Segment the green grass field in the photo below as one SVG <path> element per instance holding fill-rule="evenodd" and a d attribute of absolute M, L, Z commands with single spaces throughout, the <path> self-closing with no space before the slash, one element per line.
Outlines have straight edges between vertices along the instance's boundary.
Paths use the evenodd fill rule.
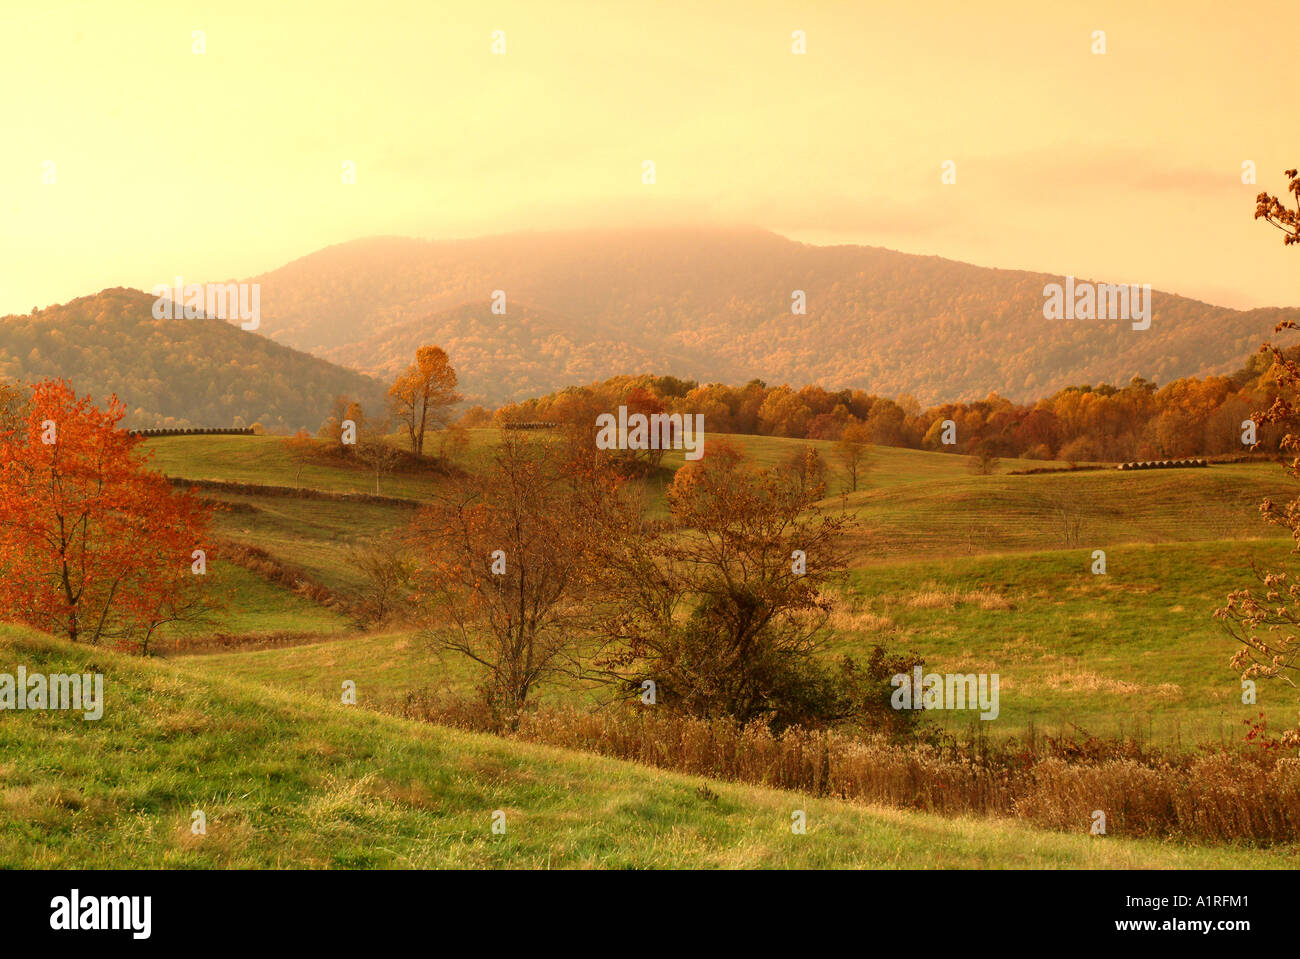
<path fill-rule="evenodd" d="M 1212 541 L 1235 538 L 1280 535 L 1260 519 L 1257 506 L 1265 497 L 1286 498 L 1289 485 L 1280 468 L 1270 464 L 1236 464 L 1197 469 L 1138 472 L 1101 471 L 1024 476 L 956 476 L 887 484 L 847 496 L 846 505 L 861 525 L 855 543 L 858 565 L 926 557 L 1060 549 L 1073 545 L 1086 551 L 1118 544 Z"/>
<path fill-rule="evenodd" d="M 526 868 L 606 867 L 1103 868 L 1295 868 L 1297 849 L 1194 846 L 1047 832 L 1000 820 L 952 819 L 876 808 L 748 786 L 705 781 L 578 753 L 461 733 L 193 670 L 190 661 L 151 661 L 73 645 L 0 626 L 0 672 L 99 672 L 104 675 L 104 718 L 89 723 L 78 714 L 56 711 L 7 713 L 0 727 L 0 867 L 147 868 L 151 867 Z M 795 835 L 789 825 L 795 809 L 807 814 L 807 834 Z M 195 809 L 206 816 L 206 836 L 190 830 Z M 504 812 L 505 834 L 492 832 L 494 812 Z"/>
<path fill-rule="evenodd" d="M 1081 730 L 1100 736 L 1130 735 L 1162 744 L 1239 743 L 1246 721 L 1263 711 L 1278 724 L 1288 721 L 1296 703 L 1285 687 L 1261 683 L 1256 706 L 1242 705 L 1239 678 L 1227 665 L 1234 646 L 1210 615 L 1230 589 L 1249 578 L 1249 560 L 1283 560 L 1290 546 L 1273 540 L 1186 544 L 1109 549 L 1107 575 L 1092 575 L 1090 552 L 1066 551 L 873 566 L 855 572 L 845 606 L 831 621 L 838 635 L 830 651 L 861 655 L 872 642 L 923 655 L 927 671 L 999 674 L 1001 710 L 997 721 L 983 722 L 964 712 L 931 711 L 924 719 L 956 730 L 975 725 L 994 738 L 1025 735 L 1031 727 L 1051 735 Z M 438 658 L 415 631 L 391 631 L 280 649 L 220 653 L 202 657 L 201 667 L 319 697 L 334 698 L 343 679 L 356 681 L 359 696 L 372 703 L 390 702 L 411 691 L 430 688 L 468 694 L 475 674 L 463 661 Z M 586 701 L 588 692 L 572 686 L 551 686 L 540 691 L 542 702 Z"/>
<path fill-rule="evenodd" d="M 372 710 L 416 690 L 472 691 L 477 674 L 466 662 L 439 658 L 416 628 L 361 632 L 342 613 L 220 560 L 211 572 L 227 602 L 212 622 L 159 637 L 196 652 L 153 662 L 77 647 L 0 626 L 0 671 L 17 664 L 60 671 L 86 662 L 106 673 L 110 708 L 99 724 L 55 714 L 6 714 L 0 726 L 0 865 L 174 866 L 421 866 L 1294 867 L 1297 850 L 1186 846 L 1044 832 L 1010 821 L 947 819 L 733 784 L 709 783 L 717 798 L 702 798 L 700 780 L 605 759 L 407 722 Z M 849 509 L 858 523 L 848 584 L 834 617 L 832 653 L 860 654 L 874 643 L 923 655 L 927 671 L 1000 674 L 1000 717 L 983 724 L 972 713 L 932 711 L 921 720 L 957 731 L 974 726 L 993 738 L 1037 732 L 1131 735 L 1166 746 L 1239 742 L 1245 719 L 1264 711 L 1273 729 L 1292 724 L 1298 703 L 1286 688 L 1260 683 L 1258 706 L 1242 706 L 1238 676 L 1227 666 L 1234 645 L 1210 616 L 1229 590 L 1251 583 L 1250 565 L 1287 562 L 1292 543 L 1259 521 L 1258 502 L 1294 493 L 1276 465 L 1246 464 L 1177 471 L 973 475 L 962 456 L 878 448 L 859 491 L 845 491 L 826 443 L 816 443 L 833 467 L 826 510 Z M 313 581 L 343 594 L 361 582 L 352 551 L 369 539 L 403 528 L 413 510 L 391 505 L 204 491 L 231 506 L 216 518 L 217 536 L 263 549 Z M 155 466 L 177 476 L 293 486 L 295 467 L 277 438 L 181 437 L 150 440 Z M 343 465 L 306 466 L 300 484 L 332 491 L 369 491 L 374 477 Z M 731 436 L 754 461 L 771 466 L 807 445 L 804 441 Z M 385 477 L 384 493 L 427 499 L 443 480 L 434 473 Z M 682 457 L 670 453 L 663 472 L 646 480 L 652 510 L 662 508 L 662 488 Z M 584 702 L 591 690 L 551 685 L 539 697 L 552 703 Z M 469 469 L 485 454 L 495 432 L 481 429 L 464 461 Z M 218 651 L 204 640 L 217 633 L 248 639 L 250 648 Z M 210 820 L 206 838 L 189 834 L 190 811 L 202 808 Z M 808 835 L 792 835 L 788 818 L 795 807 L 809 812 Z M 339 704 L 342 681 L 355 682 L 359 706 Z M 492 835 L 490 817 L 499 808 L 507 815 L 507 835 Z M 1106 575 L 1090 572 L 1096 548 L 1106 551 Z M 259 645 L 259 637 L 297 637 L 294 645 Z"/>
<path fill-rule="evenodd" d="M 166 624 L 158 630 L 157 637 L 161 641 L 182 643 L 217 633 L 250 638 L 285 633 L 304 633 L 322 636 L 338 635 L 351 627 L 348 619 L 340 613 L 284 588 L 240 567 L 218 561 L 211 564 L 209 570 L 218 604 L 210 617 L 198 623 Z"/>
<path fill-rule="evenodd" d="M 276 486 L 297 486 L 336 492 L 375 493 L 374 473 L 359 465 L 355 467 L 325 458 L 312 460 L 299 467 L 284 445 L 284 437 L 265 436 L 177 436 L 147 439 L 142 448 L 150 456 L 152 468 L 171 476 L 193 479 L 220 480 Z M 437 471 L 430 469 L 415 471 L 403 470 L 381 477 L 380 494 L 387 496 L 416 499 L 426 498 L 443 480 Z M 470 442 L 466 450 L 453 461 L 472 469 L 496 441 L 497 429 L 467 430 Z M 392 446 L 404 450 L 409 448 L 406 437 L 393 433 L 385 439 Z M 436 442 L 431 438 L 426 440 L 428 456 Z"/>
<path fill-rule="evenodd" d="M 270 436 L 176 436 L 146 440 L 144 450 L 151 455 L 151 467 L 170 476 L 199 480 L 219 480 L 277 486 L 299 486 L 335 492 L 375 493 L 375 474 L 363 468 L 350 468 L 328 462 L 311 461 L 300 469 L 285 448 L 282 438 Z M 440 480 L 434 473 L 412 474 L 399 472 L 381 477 L 380 492 L 386 496 L 420 498 L 427 496 Z"/>
<path fill-rule="evenodd" d="M 1257 707 L 1242 705 L 1238 678 L 1226 664 L 1234 648 L 1211 615 L 1230 590 L 1251 582 L 1250 562 L 1285 562 L 1291 545 L 1257 517 L 1260 499 L 1287 495 L 1287 480 L 1273 464 L 1243 464 L 1192 470 L 1121 473 L 1113 470 L 1032 476 L 972 475 L 961 456 L 888 448 L 874 450 L 865 490 L 826 499 L 826 509 L 849 508 L 858 522 L 850 584 L 834 625 L 833 651 L 860 654 L 873 642 L 921 654 L 932 671 L 1000 674 L 1000 719 L 983 724 L 965 712 L 933 712 L 924 720 L 957 729 L 977 723 L 993 737 L 1019 736 L 1030 730 L 1138 736 L 1165 745 L 1239 741 L 1246 720 L 1262 710 L 1278 725 L 1289 720 L 1295 704 L 1284 688 L 1262 684 Z M 416 631 L 352 634 L 337 613 L 304 609 L 305 599 L 266 583 L 250 583 L 221 631 L 252 636 L 283 631 L 318 633 L 321 643 L 206 655 L 203 664 L 232 675 L 328 698 L 349 677 L 370 702 L 390 702 L 417 688 L 470 692 L 476 673 L 462 661 L 437 659 Z M 372 504 L 221 494 L 243 509 L 220 515 L 217 529 L 228 538 L 262 547 L 330 588 L 347 590 L 359 581 L 349 552 L 368 537 L 398 529 L 410 518 L 409 509 Z M 729 437 L 761 463 L 772 465 L 803 445 L 801 441 L 759 437 Z M 259 458 L 279 455 L 262 437 L 242 461 L 258 480 Z M 543 701 L 571 702 L 588 694 L 568 686 L 542 689 Z M 216 452 L 197 455 L 203 445 L 233 438 L 183 438 L 195 460 L 221 461 Z M 1090 572 L 1094 548 L 1106 550 L 1108 572 L 1102 577 Z M 491 431 L 475 431 L 480 449 L 491 440 Z"/>
<path fill-rule="evenodd" d="M 1242 705 L 1239 675 L 1227 666 L 1235 645 L 1211 616 L 1230 590 L 1250 581 L 1250 561 L 1282 562 L 1290 552 L 1289 542 L 1262 540 L 1108 547 L 1106 575 L 1091 573 L 1091 552 L 1085 549 L 968 558 L 865 568 L 854 573 L 850 610 L 840 620 L 839 649 L 849 651 L 875 640 L 924 654 L 927 671 L 1000 674 L 1001 711 L 997 722 L 981 722 L 959 712 L 934 712 L 934 720 L 958 726 L 980 723 L 990 735 L 1022 735 L 1030 724 L 1046 732 L 1068 732 L 1076 726 L 1096 735 L 1133 735 L 1164 743 L 1241 741 L 1243 720 L 1263 710 L 1286 722 L 1294 711 L 1295 699 L 1283 686 L 1260 684 L 1258 706 Z"/>
<path fill-rule="evenodd" d="M 285 497 L 265 497 L 222 494 L 222 501 L 244 505 L 244 510 L 217 513 L 215 528 L 220 535 L 232 541 L 262 548 L 282 561 L 302 570 L 314 580 L 334 589 L 346 589 L 358 585 L 359 576 L 351 553 L 373 538 L 398 530 L 410 521 L 415 511 L 405 507 L 359 502 L 355 503 Z"/>
<path fill-rule="evenodd" d="M 432 689 L 468 694 L 472 691 L 475 672 L 463 661 L 438 657 L 416 630 L 392 630 L 367 633 L 353 633 L 343 641 L 332 638 L 293 647 L 212 653 L 196 657 L 191 667 L 212 676 L 227 676 L 288 690 L 305 697 L 336 701 L 344 680 L 354 681 L 359 705 L 386 705 L 415 690 Z"/>

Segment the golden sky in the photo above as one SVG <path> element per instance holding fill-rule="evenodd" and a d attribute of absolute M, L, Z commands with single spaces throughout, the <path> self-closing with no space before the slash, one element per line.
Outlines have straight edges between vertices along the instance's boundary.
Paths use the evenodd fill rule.
<path fill-rule="evenodd" d="M 1294 4 L 1148 0 L 1117 2 L 693 2 L 422 0 L 418 2 L 77 2 L 5 0 L 0 39 L 0 313 L 21 312 L 121 284 L 146 289 L 180 275 L 193 282 L 254 275 L 333 243 L 374 234 L 450 237 L 558 227 L 673 222 L 753 223 L 808 242 L 868 244 L 998 266 L 1152 285 L 1229 306 L 1300 305 L 1300 253 L 1252 216 L 1255 193 L 1284 189 L 1283 170 L 1298 165 Z M 1258 185 L 1242 184 L 1242 162 L 1257 164 Z M 1106 54 L 1092 54 L 1093 30 L 1105 30 Z M 642 162 L 656 162 L 657 183 L 642 184 Z M 790 52 L 795 30 L 806 32 L 806 55 Z M 493 30 L 505 31 L 506 54 L 491 52 Z M 955 162 L 956 184 L 939 182 L 946 160 Z M 345 161 L 356 163 L 356 184 L 341 182 Z M 192 52 L 201 29 L 207 52 Z"/>

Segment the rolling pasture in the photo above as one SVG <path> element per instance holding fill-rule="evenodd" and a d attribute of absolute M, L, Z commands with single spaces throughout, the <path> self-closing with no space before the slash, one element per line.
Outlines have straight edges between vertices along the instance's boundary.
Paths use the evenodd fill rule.
<path fill-rule="evenodd" d="M 857 522 L 849 582 L 831 622 L 836 634 L 829 652 L 855 654 L 874 642 L 921 654 L 929 671 L 1000 674 L 1000 717 L 982 724 L 970 713 L 936 711 L 924 719 L 955 729 L 977 723 L 993 738 L 1040 732 L 1132 735 L 1164 744 L 1236 741 L 1259 711 L 1287 722 L 1295 708 L 1283 688 L 1261 683 L 1258 707 L 1242 706 L 1239 680 L 1227 664 L 1234 646 L 1211 615 L 1229 590 L 1252 583 L 1251 565 L 1284 562 L 1292 545 L 1257 516 L 1260 499 L 1287 497 L 1291 483 L 1276 464 L 1245 463 L 1190 470 L 1127 473 L 1111 470 L 1030 475 L 974 475 L 963 456 L 892 448 L 873 448 L 866 480 L 857 492 L 844 491 L 830 444 L 812 441 L 831 468 L 826 510 L 851 510 Z M 351 678 L 369 702 L 390 702 L 417 688 L 470 692 L 474 674 L 457 660 L 439 660 L 416 630 L 361 631 L 336 610 L 314 607 L 300 595 L 235 569 L 236 584 L 221 631 L 250 638 L 290 631 L 303 635 L 291 647 L 217 652 L 195 658 L 195 667 L 335 699 L 341 678 Z M 402 528 L 412 510 L 390 505 L 207 492 L 233 506 L 216 521 L 221 537 L 255 546 L 330 589 L 345 591 L 360 583 L 351 552 L 369 538 Z M 265 437 L 179 437 L 150 441 L 155 464 L 176 476 L 290 484 L 293 467 L 278 440 Z M 365 490 L 370 479 L 363 471 L 313 463 L 303 470 L 302 485 L 336 492 Z M 734 435 L 726 438 L 763 466 L 776 464 L 811 441 Z M 589 691 L 567 686 L 543 690 L 543 701 L 581 701 Z M 405 477 L 404 494 L 429 495 L 439 476 Z M 493 430 L 473 431 L 470 461 L 491 443 Z M 1106 552 L 1106 574 L 1092 574 L 1093 551 Z M 646 480 L 652 508 L 664 480 L 657 475 Z M 1007 460 L 1001 470 L 1043 464 Z M 665 457 L 666 471 L 681 464 L 677 453 Z"/>
<path fill-rule="evenodd" d="M 461 661 L 440 659 L 414 627 L 362 630 L 340 606 L 313 600 L 316 586 L 341 596 L 361 583 L 353 552 L 368 540 L 400 530 L 414 512 L 409 506 L 205 489 L 203 495 L 225 504 L 214 529 L 220 541 L 251 547 L 293 576 L 270 578 L 218 558 L 209 572 L 227 602 L 212 623 L 163 636 L 163 656 L 142 659 L 0 626 L 0 670 L 102 671 L 109 708 L 98 723 L 60 712 L 10 714 L 0 729 L 0 866 L 167 867 L 880 867 L 1182 868 L 1294 867 L 1296 847 L 1154 841 L 1049 831 L 1016 820 L 941 816 L 685 775 L 609 758 L 404 720 L 382 710 L 412 691 L 471 692 L 476 677 Z M 1210 616 L 1228 590 L 1250 582 L 1250 565 L 1284 562 L 1292 544 L 1258 521 L 1257 501 L 1288 494 L 1288 482 L 1276 466 L 1245 464 L 1166 473 L 972 474 L 962 456 L 877 448 L 862 488 L 847 492 L 833 468 L 825 509 L 852 511 L 858 522 L 852 567 L 832 619 L 831 653 L 860 653 L 874 643 L 921 653 L 928 671 L 999 673 L 1000 717 L 981 731 L 993 738 L 1050 732 L 1132 735 L 1171 747 L 1240 740 L 1242 720 L 1263 711 L 1279 725 L 1294 718 L 1295 701 L 1263 683 L 1258 707 L 1242 707 L 1229 642 Z M 279 441 L 264 437 L 176 437 L 149 441 L 155 465 L 175 477 L 292 486 L 297 468 Z M 336 463 L 312 463 L 302 470 L 302 486 L 334 493 L 371 491 L 374 476 Z M 804 441 L 733 436 L 748 457 L 772 466 L 807 445 Z M 422 500 L 446 480 L 433 473 L 386 477 L 386 494 Z M 553 704 L 587 702 L 591 689 L 553 684 L 539 698 Z M 921 721 L 954 731 L 979 722 L 972 713 L 934 711 Z M 662 484 L 677 464 L 669 457 L 664 472 L 647 480 L 651 509 L 662 509 Z M 189 830 L 194 809 L 205 811 L 209 833 L 200 839 Z M 467 469 L 493 439 L 476 430 Z M 807 813 L 807 835 L 791 834 L 792 811 Z M 356 683 L 357 706 L 340 703 L 344 680 Z M 1090 571 L 1096 549 L 1106 552 L 1106 574 Z M 490 830 L 496 810 L 507 817 L 504 836 Z"/>

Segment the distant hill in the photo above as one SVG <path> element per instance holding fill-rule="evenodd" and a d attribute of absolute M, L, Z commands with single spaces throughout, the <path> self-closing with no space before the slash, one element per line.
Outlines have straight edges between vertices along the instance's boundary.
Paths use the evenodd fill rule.
<path fill-rule="evenodd" d="M 329 414 L 334 396 L 345 393 L 361 401 L 367 410 L 380 411 L 384 398 L 382 385 L 371 378 L 274 342 L 219 319 L 159 320 L 152 318 L 153 296 L 136 290 L 116 288 L 26 315 L 0 317 L 0 378 L 30 381 L 52 376 L 66 378 L 79 393 L 88 393 L 101 402 L 114 392 L 127 405 L 127 427 L 230 426 L 239 418 L 247 426 L 259 421 L 268 428 L 317 428 Z"/>
<path fill-rule="evenodd" d="M 978 266 L 870 247 L 805 245 L 759 229 L 650 229 L 521 234 L 452 241 L 371 238 L 329 247 L 261 276 L 264 333 L 284 343 L 387 379 L 409 362 L 417 344 L 436 343 L 448 350 L 469 400 L 512 400 L 618 374 L 649 372 L 740 384 L 750 379 L 864 389 L 883 395 L 913 394 L 923 403 L 984 397 L 992 390 L 1015 400 L 1033 399 L 1072 384 L 1127 381 L 1136 373 L 1155 380 L 1236 370 L 1283 315 L 1300 319 L 1300 309 L 1236 311 L 1156 291 L 1151 329 L 1136 332 L 1124 321 L 1043 319 L 1043 284 L 1063 277 Z M 807 293 L 807 316 L 790 314 L 793 290 Z M 508 312 L 496 316 L 490 309 L 493 290 L 505 290 Z M 1140 276 L 1083 279 L 1136 283 Z"/>

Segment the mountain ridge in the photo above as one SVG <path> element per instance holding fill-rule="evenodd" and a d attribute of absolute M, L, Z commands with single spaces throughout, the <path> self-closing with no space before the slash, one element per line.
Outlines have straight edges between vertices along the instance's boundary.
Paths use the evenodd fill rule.
<path fill-rule="evenodd" d="M 341 367 L 215 318 L 157 319 L 152 316 L 153 295 L 116 286 L 27 314 L 0 316 L 0 377 L 30 382 L 48 377 L 60 377 L 101 403 L 114 393 L 126 406 L 125 426 L 134 428 L 231 426 L 241 419 L 246 426 L 260 421 L 265 427 L 292 430 L 303 426 L 314 432 L 331 410 L 334 396 L 345 393 L 360 400 L 368 411 L 378 412 L 384 404 L 384 385 L 362 373 Z"/>
<path fill-rule="evenodd" d="M 1043 287 L 1064 275 L 976 265 L 940 257 L 851 244 L 817 247 L 756 227 L 539 231 L 447 240 L 376 236 L 330 245 L 248 281 L 262 283 L 263 333 L 289 345 L 383 378 L 396 375 L 423 342 L 447 348 L 470 402 L 503 402 L 624 373 L 647 372 L 734 383 L 755 379 L 915 396 L 923 403 L 979 398 L 993 391 L 1017 400 L 1031 400 L 1072 384 L 1227 373 L 1239 367 L 1282 317 L 1300 319 L 1300 308 L 1236 310 L 1153 289 L 1153 328 L 1134 332 L 1123 321 L 1055 321 L 1043 319 Z M 794 290 L 807 294 L 807 315 L 790 313 Z M 491 312 L 495 290 L 505 292 L 506 314 Z"/>

